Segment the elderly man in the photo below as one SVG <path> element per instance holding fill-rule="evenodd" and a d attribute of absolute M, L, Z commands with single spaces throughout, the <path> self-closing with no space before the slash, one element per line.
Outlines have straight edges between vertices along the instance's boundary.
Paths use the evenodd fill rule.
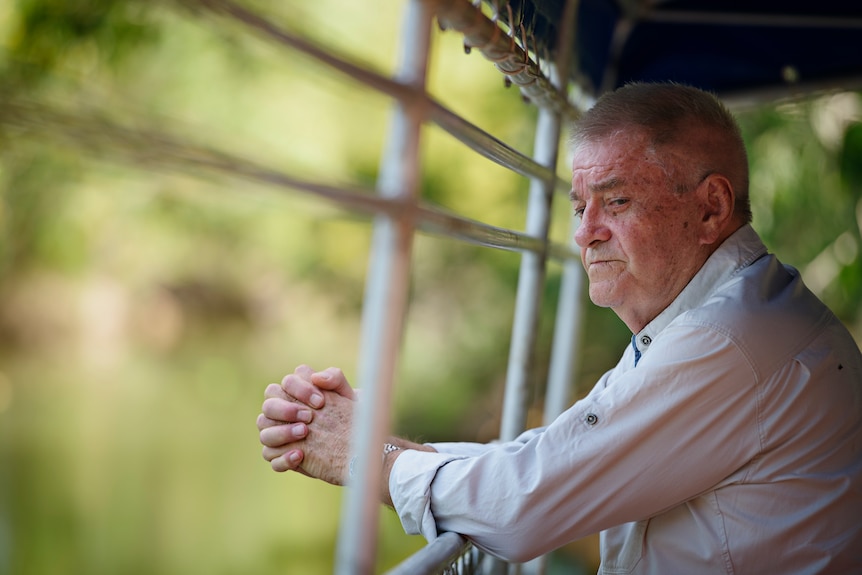
<path fill-rule="evenodd" d="M 509 560 L 524 561 L 591 533 L 602 532 L 600 573 L 862 573 L 862 355 L 848 331 L 804 285 L 797 271 L 778 262 L 750 226 L 746 151 L 735 120 L 714 96 L 696 89 L 670 84 L 633 84 L 605 96 L 574 126 L 572 201 L 580 223 L 576 233 L 593 303 L 612 308 L 634 334 L 618 364 L 598 381 L 592 391 L 547 427 L 529 431 L 512 442 L 493 444 L 452 443 L 419 445 L 394 437 L 383 447 L 382 500 L 395 508 L 406 530 L 433 539 L 440 531 L 460 532 L 486 551 Z M 296 470 L 341 485 L 347 476 L 353 394 L 339 369 L 316 372 L 304 366 L 267 391 L 258 425 L 264 456 L 276 471 Z"/>

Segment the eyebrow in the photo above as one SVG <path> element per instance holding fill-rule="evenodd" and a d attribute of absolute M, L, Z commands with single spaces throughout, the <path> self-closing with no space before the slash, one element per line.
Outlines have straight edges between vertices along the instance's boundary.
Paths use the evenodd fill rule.
<path fill-rule="evenodd" d="M 588 188 L 591 193 L 601 193 L 624 185 L 626 181 L 623 177 L 613 176 L 603 180 L 589 185 Z M 574 202 L 580 198 L 573 188 L 569 193 L 570 200 Z"/>

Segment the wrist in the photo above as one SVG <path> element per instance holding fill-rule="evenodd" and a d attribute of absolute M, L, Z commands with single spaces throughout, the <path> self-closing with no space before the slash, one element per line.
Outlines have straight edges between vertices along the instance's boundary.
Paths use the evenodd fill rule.
<path fill-rule="evenodd" d="M 383 447 L 383 452 L 382 457 L 383 461 L 382 465 L 380 487 L 380 501 L 389 506 L 393 506 L 392 498 L 389 489 L 389 481 L 391 472 L 398 454 L 403 448 L 397 445 L 390 443 L 385 443 Z"/>
<path fill-rule="evenodd" d="M 381 463 L 385 467 L 388 455 L 394 452 L 402 450 L 400 446 L 388 442 L 383 444 L 381 455 L 382 458 Z M 358 456 L 354 454 L 350 459 L 348 467 L 348 473 L 350 478 L 355 477 L 356 471 L 356 467 Z"/>

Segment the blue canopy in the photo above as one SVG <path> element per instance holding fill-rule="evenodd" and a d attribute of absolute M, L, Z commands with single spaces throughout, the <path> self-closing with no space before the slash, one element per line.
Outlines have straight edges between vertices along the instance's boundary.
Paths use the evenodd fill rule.
<path fill-rule="evenodd" d="M 576 19 L 575 50 L 570 75 L 588 94 L 597 95 L 631 81 L 676 81 L 712 91 L 723 97 L 779 96 L 830 88 L 856 89 L 862 87 L 862 2 L 851 0 L 819 0 L 815 2 L 794 0 L 580 0 Z M 554 53 L 565 0 L 510 0 L 515 26 L 523 25 L 540 49 Z M 508 22 L 508 12 L 501 11 L 501 18 Z"/>

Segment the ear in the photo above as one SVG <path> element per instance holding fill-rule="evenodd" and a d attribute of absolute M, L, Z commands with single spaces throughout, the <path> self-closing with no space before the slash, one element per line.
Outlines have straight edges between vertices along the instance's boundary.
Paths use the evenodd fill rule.
<path fill-rule="evenodd" d="M 735 192 L 728 178 L 718 173 L 708 175 L 700 184 L 698 192 L 701 196 L 702 206 L 701 234 L 700 241 L 702 245 L 711 245 L 724 240 L 732 228 L 735 200 Z"/>

